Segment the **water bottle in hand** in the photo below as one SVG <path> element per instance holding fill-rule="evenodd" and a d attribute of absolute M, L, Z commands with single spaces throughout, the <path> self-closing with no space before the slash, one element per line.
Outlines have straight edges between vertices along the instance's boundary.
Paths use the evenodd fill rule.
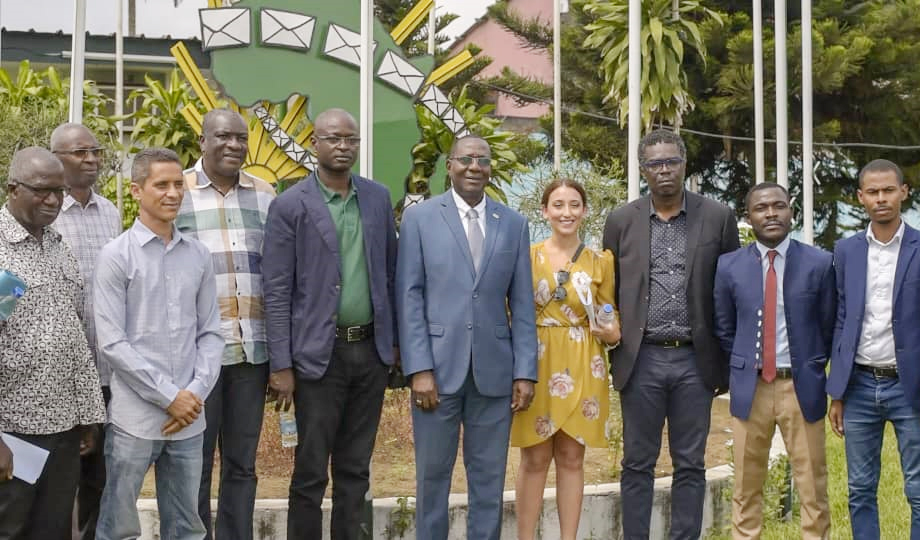
<path fill-rule="evenodd" d="M 279 415 L 282 447 L 287 448 L 296 447 L 298 443 L 298 437 L 296 421 L 294 411 L 281 411 Z"/>
<path fill-rule="evenodd" d="M 0 321 L 5 321 L 11 316 L 19 299 L 23 296 L 27 287 L 25 283 L 16 275 L 6 270 L 0 270 Z"/>
<path fill-rule="evenodd" d="M 596 320 L 598 325 L 605 328 L 612 326 L 616 321 L 616 312 L 611 304 L 607 303 L 600 307 L 596 315 Z"/>

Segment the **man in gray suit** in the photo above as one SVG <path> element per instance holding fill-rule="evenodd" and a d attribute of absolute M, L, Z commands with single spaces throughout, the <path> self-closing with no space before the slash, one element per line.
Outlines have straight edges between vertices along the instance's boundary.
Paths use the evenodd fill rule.
<path fill-rule="evenodd" d="M 396 230 L 389 192 L 385 186 L 351 173 L 360 143 L 356 120 L 343 109 L 331 109 L 316 116 L 312 138 L 319 166 L 311 175 L 281 193 L 270 205 L 265 229 L 262 267 L 266 328 L 271 373 L 269 383 L 285 410 L 294 402 L 298 435 L 294 469 L 290 487 L 287 538 L 322 538 L 322 502 L 328 479 L 327 470 L 331 456 L 333 481 L 332 538 L 347 540 L 358 538 L 364 501 L 369 483 L 369 467 L 390 365 L 399 357 L 395 347 L 393 288 L 396 259 Z"/>
<path fill-rule="evenodd" d="M 610 354 L 614 387 L 621 393 L 624 451 L 621 477 L 624 539 L 648 539 L 655 467 L 660 451 L 663 424 L 667 418 L 670 452 L 675 471 L 672 485 L 670 539 L 697 539 L 700 534 L 705 485 L 705 449 L 709 429 L 712 398 L 728 388 L 728 366 L 712 330 L 714 278 L 718 257 L 739 247 L 737 224 L 731 208 L 683 189 L 687 149 L 678 134 L 658 129 L 647 134 L 639 143 L 639 160 L 651 193 L 612 212 L 605 223 L 603 246 L 614 253 L 617 279 L 615 293 L 622 320 L 622 344 Z"/>
<path fill-rule="evenodd" d="M 452 190 L 405 211 L 402 221 L 397 269 L 396 300 L 404 371 L 411 379 L 417 486 L 417 540 L 445 540 L 449 533 L 448 500 L 461 423 L 469 492 L 467 539 L 498 540 L 501 526 L 502 496 L 512 413 L 529 408 L 536 379 L 536 339 L 528 224 L 521 215 L 483 195 L 491 174 L 491 150 L 484 139 L 470 136 L 456 140 L 447 163 Z"/>

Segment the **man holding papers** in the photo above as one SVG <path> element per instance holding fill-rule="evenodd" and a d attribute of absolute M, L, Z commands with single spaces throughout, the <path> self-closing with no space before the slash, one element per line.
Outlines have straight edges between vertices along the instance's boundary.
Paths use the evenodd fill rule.
<path fill-rule="evenodd" d="M 0 430 L 7 442 L 0 441 L 0 538 L 56 540 L 71 537 L 71 513 L 79 476 L 81 439 L 92 446 L 94 430 L 106 419 L 100 383 L 81 323 L 83 282 L 76 259 L 51 226 L 59 212 L 66 192 L 63 166 L 57 157 L 45 149 L 30 146 L 13 155 L 8 178 L 8 202 L 0 210 L 0 269 L 14 273 L 26 286 L 9 317 L 0 320 Z"/>

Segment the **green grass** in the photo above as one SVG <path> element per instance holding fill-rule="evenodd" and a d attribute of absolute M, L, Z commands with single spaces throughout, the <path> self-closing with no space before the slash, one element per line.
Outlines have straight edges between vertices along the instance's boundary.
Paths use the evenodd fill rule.
<path fill-rule="evenodd" d="M 896 439 L 893 429 L 890 425 L 886 428 L 882 456 L 882 469 L 878 495 L 880 514 L 881 539 L 905 539 L 910 537 L 910 512 L 903 490 L 903 479 Z M 847 482 L 846 463 L 843 440 L 833 435 L 827 423 L 827 460 L 829 479 L 828 483 L 831 520 L 831 540 L 852 540 L 847 501 Z M 788 522 L 777 519 L 765 519 L 762 540 L 785 540 L 801 537 L 798 507 L 796 503 L 793 517 Z M 714 540 L 731 539 L 730 527 L 717 534 L 710 534 L 707 538 Z M 730 504 L 730 492 L 727 496 Z"/>

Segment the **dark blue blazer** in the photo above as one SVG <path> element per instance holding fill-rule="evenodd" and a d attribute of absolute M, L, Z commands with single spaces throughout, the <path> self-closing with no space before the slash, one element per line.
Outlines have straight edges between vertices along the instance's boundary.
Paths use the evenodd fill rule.
<path fill-rule="evenodd" d="M 294 367 L 297 376 L 307 380 L 318 380 L 325 373 L 333 348 L 341 283 L 341 264 L 335 227 L 314 173 L 278 195 L 269 207 L 265 229 L 263 255 L 263 283 L 266 329 L 271 371 Z M 375 344 L 381 360 L 392 366 L 395 329 L 394 285 L 397 250 L 395 222 L 388 189 L 383 185 L 353 174 L 351 183 L 355 187 L 362 225 L 364 246 L 374 318 Z"/>
<path fill-rule="evenodd" d="M 826 412 L 825 369 L 830 353 L 835 316 L 835 291 L 832 255 L 828 252 L 791 239 L 787 253 L 783 279 L 784 308 L 795 392 L 804 418 L 810 423 L 821 419 Z M 757 371 L 762 351 L 763 274 L 760 253 L 755 243 L 719 257 L 714 287 L 715 332 L 723 349 L 730 358 L 730 410 L 732 415 L 744 420 L 749 417 L 759 375 Z"/>
<path fill-rule="evenodd" d="M 866 233 L 863 231 L 836 243 L 834 252 L 838 301 L 830 372 L 827 384 L 827 391 L 833 399 L 843 399 L 852 371 L 861 333 L 864 312 L 868 247 Z M 920 411 L 920 327 L 920 258 L 916 255 L 920 247 L 920 232 L 906 224 L 896 267 L 893 294 L 892 324 L 894 337 L 896 360 L 901 384 L 907 400 L 915 410 Z"/>

